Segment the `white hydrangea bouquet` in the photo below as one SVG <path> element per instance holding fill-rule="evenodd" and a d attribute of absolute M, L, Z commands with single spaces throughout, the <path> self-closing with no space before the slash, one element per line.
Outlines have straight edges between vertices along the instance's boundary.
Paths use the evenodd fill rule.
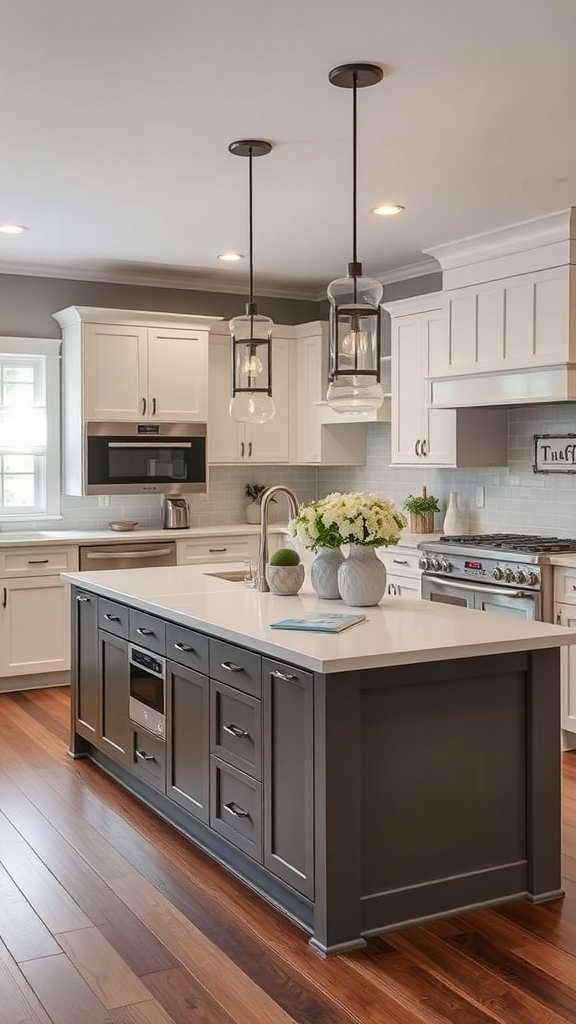
<path fill-rule="evenodd" d="M 301 504 L 298 515 L 292 519 L 289 525 L 290 532 L 305 547 L 315 551 L 322 547 L 338 547 L 343 544 L 355 544 L 374 547 L 394 545 L 398 543 L 402 531 L 407 525 L 407 518 L 398 511 L 392 501 L 367 492 L 338 493 L 334 492 L 322 499 Z"/>

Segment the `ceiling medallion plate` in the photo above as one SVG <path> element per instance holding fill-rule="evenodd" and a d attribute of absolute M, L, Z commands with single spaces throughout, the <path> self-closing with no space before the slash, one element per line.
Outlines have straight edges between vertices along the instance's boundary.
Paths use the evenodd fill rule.
<path fill-rule="evenodd" d="M 381 81 L 384 76 L 384 71 L 380 66 L 367 63 L 352 63 L 339 66 L 331 70 L 328 77 L 331 84 L 344 88 L 354 88 L 354 86 L 361 88 L 374 85 Z"/>
<path fill-rule="evenodd" d="M 257 157 L 267 155 L 271 152 L 272 146 L 270 142 L 263 140 L 252 140 L 238 140 L 231 143 L 228 148 L 231 154 L 246 157 Z"/>

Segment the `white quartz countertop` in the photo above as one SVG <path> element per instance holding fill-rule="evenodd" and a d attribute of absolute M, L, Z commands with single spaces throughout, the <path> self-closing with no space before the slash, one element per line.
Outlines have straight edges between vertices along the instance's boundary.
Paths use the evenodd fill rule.
<path fill-rule="evenodd" d="M 55 544 L 131 543 L 161 540 L 166 541 L 216 536 L 230 536 L 259 535 L 260 526 L 245 524 L 223 524 L 218 526 L 200 526 L 183 529 L 139 528 L 129 531 L 114 531 L 108 528 L 97 530 L 8 531 L 0 532 L 0 546 L 20 545 Z M 269 524 L 269 532 L 285 532 L 286 524 Z"/>
<path fill-rule="evenodd" d="M 292 597 L 282 597 L 255 591 L 240 583 L 223 580 L 207 574 L 227 570 L 226 562 L 214 565 L 163 567 L 63 574 L 63 579 L 103 596 L 196 629 L 313 671 L 329 673 L 547 648 L 576 643 L 576 630 L 425 601 L 385 597 L 377 607 L 352 609 L 339 601 L 320 601 L 309 587 L 308 578 L 299 594 Z M 290 617 L 304 617 L 314 612 L 346 613 L 355 611 L 366 614 L 366 620 L 338 634 L 271 629 L 271 623 Z M 238 569 L 235 562 L 228 568 Z"/>

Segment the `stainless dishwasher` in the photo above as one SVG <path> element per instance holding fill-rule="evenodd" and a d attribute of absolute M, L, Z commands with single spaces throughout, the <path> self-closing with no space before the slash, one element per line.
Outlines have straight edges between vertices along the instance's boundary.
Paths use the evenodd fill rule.
<path fill-rule="evenodd" d="M 156 566 L 169 566 L 176 565 L 176 543 L 159 541 L 155 542 L 124 542 L 95 544 L 87 546 L 80 544 L 79 553 L 79 571 L 120 569 L 133 568 L 148 568 Z"/>

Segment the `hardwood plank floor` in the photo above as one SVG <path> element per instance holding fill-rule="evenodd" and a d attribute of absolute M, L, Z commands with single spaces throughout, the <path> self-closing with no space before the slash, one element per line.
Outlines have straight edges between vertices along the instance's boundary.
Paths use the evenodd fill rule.
<path fill-rule="evenodd" d="M 0 695 L 0 1024 L 367 1024 L 576 1024 L 576 751 L 563 754 L 563 854 L 565 899 L 537 906 L 520 901 L 371 939 L 365 950 L 324 960 L 311 950 L 305 934 L 193 846 L 90 763 L 67 757 L 69 704 L 66 688 Z"/>

